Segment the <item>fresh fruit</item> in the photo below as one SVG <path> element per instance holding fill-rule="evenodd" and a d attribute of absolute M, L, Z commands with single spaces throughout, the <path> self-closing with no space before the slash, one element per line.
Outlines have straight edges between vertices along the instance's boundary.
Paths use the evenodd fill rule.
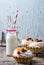
<path fill-rule="evenodd" d="M 18 50 L 17 54 L 21 54 L 20 50 L 19 52 Z"/>
<path fill-rule="evenodd" d="M 19 47 L 15 49 L 18 51 L 20 51 L 22 49 Z"/>
<path fill-rule="evenodd" d="M 32 40 L 32 38 L 28 38 L 26 39 L 27 41 Z"/>
<path fill-rule="evenodd" d="M 37 40 L 33 40 L 33 42 L 37 42 Z"/>
<path fill-rule="evenodd" d="M 42 42 L 42 40 L 39 41 Z"/>
<path fill-rule="evenodd" d="M 32 41 L 34 42 L 42 42 L 42 40 L 36 39 L 34 40 Z"/>
<path fill-rule="evenodd" d="M 28 50 L 26 48 L 22 48 L 21 50 L 22 52 L 26 52 Z"/>
<path fill-rule="evenodd" d="M 24 52 L 25 52 L 24 48 L 22 48 L 21 51 Z"/>
<path fill-rule="evenodd" d="M 36 40 L 38 40 L 37 38 Z"/>
<path fill-rule="evenodd" d="M 24 48 L 27 52 L 28 49 L 25 47 Z"/>
<path fill-rule="evenodd" d="M 37 42 L 42 42 L 42 40 L 38 40 Z"/>

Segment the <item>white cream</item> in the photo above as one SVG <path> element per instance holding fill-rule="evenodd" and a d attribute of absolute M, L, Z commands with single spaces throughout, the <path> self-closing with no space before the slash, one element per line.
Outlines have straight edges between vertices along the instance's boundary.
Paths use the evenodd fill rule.
<path fill-rule="evenodd" d="M 44 46 L 44 42 L 33 42 L 28 45 L 32 47 Z"/>
<path fill-rule="evenodd" d="M 31 51 L 29 49 L 28 51 L 24 53 L 24 54 L 28 56 L 29 54 L 29 56 L 33 55 Z"/>
<path fill-rule="evenodd" d="M 19 51 L 22 53 L 20 55 L 16 53 L 19 52 L 15 49 L 13 53 L 13 56 L 30 56 L 34 54 L 29 50 L 28 51 L 23 53 L 24 52 Z"/>
<path fill-rule="evenodd" d="M 21 43 L 22 45 L 27 44 L 27 45 L 32 42 L 31 40 L 27 41 L 28 40 L 23 39 Z"/>
<path fill-rule="evenodd" d="M 19 56 L 17 53 L 17 52 L 16 48 L 13 53 L 13 56 Z"/>

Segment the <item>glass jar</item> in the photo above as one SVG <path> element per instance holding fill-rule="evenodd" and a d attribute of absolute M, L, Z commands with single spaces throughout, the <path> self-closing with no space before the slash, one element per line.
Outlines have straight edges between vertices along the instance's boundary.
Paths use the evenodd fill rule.
<path fill-rule="evenodd" d="M 8 34 L 7 32 L 6 41 L 6 55 L 11 56 L 12 55 L 14 50 L 17 46 L 17 39 L 16 30 L 7 30 Z"/>

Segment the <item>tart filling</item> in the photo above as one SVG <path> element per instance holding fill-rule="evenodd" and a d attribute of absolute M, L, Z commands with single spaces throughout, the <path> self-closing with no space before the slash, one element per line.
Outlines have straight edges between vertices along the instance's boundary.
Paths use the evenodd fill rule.
<path fill-rule="evenodd" d="M 44 42 L 39 40 L 38 39 L 38 43 L 37 40 L 35 43 L 35 41 L 31 43 L 28 45 L 28 50 L 29 48 L 32 52 L 36 53 L 39 53 L 44 51 Z"/>
<path fill-rule="evenodd" d="M 29 47 L 43 47 L 44 46 L 44 42 L 33 42 L 29 44 Z"/>
<path fill-rule="evenodd" d="M 25 47 L 23 48 L 18 48 L 14 50 L 13 55 L 13 56 L 17 56 L 17 57 L 21 56 L 30 57 L 28 56 L 33 56 L 32 52 L 26 48 Z M 19 49 L 20 49 L 20 50 L 19 51 Z"/>
<path fill-rule="evenodd" d="M 32 42 L 32 38 L 25 38 L 27 39 L 23 39 L 21 43 L 21 45 L 26 46 L 30 43 Z"/>

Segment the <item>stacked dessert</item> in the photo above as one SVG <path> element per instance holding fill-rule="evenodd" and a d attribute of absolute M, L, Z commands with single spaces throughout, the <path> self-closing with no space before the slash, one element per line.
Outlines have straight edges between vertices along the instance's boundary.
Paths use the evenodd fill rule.
<path fill-rule="evenodd" d="M 30 63 L 30 62 L 33 57 L 33 56 L 32 52 L 25 47 L 19 47 L 15 49 L 13 53 L 13 58 L 16 59 L 17 62 L 20 63 Z"/>
<path fill-rule="evenodd" d="M 33 53 L 39 53 L 44 51 L 44 41 L 43 40 L 39 40 L 37 39 L 33 40 L 32 38 L 25 38 L 27 39 L 23 39 L 21 43 L 22 47 L 18 47 L 14 50 L 13 55 L 12 55 L 14 59 L 17 59 L 15 60 L 19 63 L 30 63 L 31 59 L 34 57 Z"/>
<path fill-rule="evenodd" d="M 44 41 L 42 40 L 37 39 L 33 40 L 32 38 L 25 38 L 27 39 L 23 39 L 21 43 L 21 45 L 26 47 L 32 51 L 34 53 L 39 53 L 43 51 L 44 51 Z"/>
<path fill-rule="evenodd" d="M 35 39 L 37 40 L 33 40 L 33 42 L 32 42 L 28 45 L 28 49 L 29 49 L 34 53 L 39 53 L 44 51 L 44 42 L 41 40 Z"/>

